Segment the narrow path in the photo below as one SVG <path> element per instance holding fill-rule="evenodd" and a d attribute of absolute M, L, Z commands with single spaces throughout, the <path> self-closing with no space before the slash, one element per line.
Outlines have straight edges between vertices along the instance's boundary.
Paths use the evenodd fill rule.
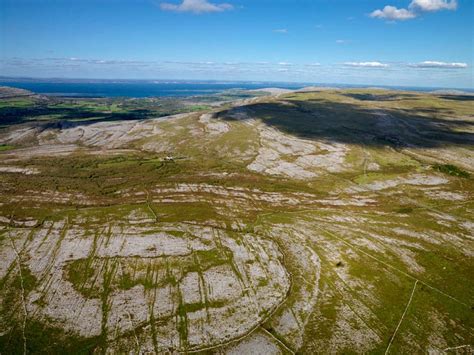
<path fill-rule="evenodd" d="M 25 297 L 24 281 L 23 278 L 21 266 L 21 261 L 20 256 L 18 252 L 12 237 L 9 231 L 8 232 L 8 233 L 11 245 L 12 248 L 15 253 L 18 270 L 19 276 L 20 276 L 21 298 L 23 314 L 22 328 L 23 350 L 23 354 L 26 355 L 27 351 L 27 340 L 25 335 L 25 331 L 27 318 L 27 311 Z"/>
<path fill-rule="evenodd" d="M 458 346 L 445 348 L 443 351 L 453 351 L 455 350 L 467 348 L 468 352 L 471 348 L 471 345 L 469 344 L 465 344 L 467 345 L 462 345 Z"/>
<path fill-rule="evenodd" d="M 156 222 L 159 222 L 158 218 L 155 212 L 151 206 L 150 201 L 150 194 L 148 190 L 146 190 L 147 196 L 147 198 L 146 203 L 149 210 L 150 210 L 154 217 Z"/>
<path fill-rule="evenodd" d="M 281 346 L 287 351 L 293 355 L 297 354 L 287 346 L 270 332 L 262 326 L 260 326 L 260 330 L 261 329 L 269 336 L 273 339 Z"/>
<path fill-rule="evenodd" d="M 390 348 L 402 322 L 405 316 L 412 301 L 416 287 L 418 283 L 418 280 L 416 280 L 412 291 L 408 302 L 403 313 L 395 330 L 390 340 L 385 352 L 385 355 L 388 354 Z"/>

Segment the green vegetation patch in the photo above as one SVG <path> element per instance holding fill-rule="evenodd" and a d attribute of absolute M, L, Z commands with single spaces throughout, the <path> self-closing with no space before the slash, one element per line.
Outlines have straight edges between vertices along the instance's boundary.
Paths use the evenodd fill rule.
<path fill-rule="evenodd" d="M 440 172 L 450 175 L 465 178 L 469 178 L 470 174 L 469 173 L 454 165 L 448 164 L 437 164 L 433 166 L 434 169 Z"/>
<path fill-rule="evenodd" d="M 412 213 L 414 211 L 413 207 L 405 206 L 406 207 L 401 207 L 396 210 L 397 213 L 404 214 Z"/>
<path fill-rule="evenodd" d="M 3 151 L 11 150 L 15 148 L 15 146 L 11 145 L 4 144 L 0 144 L 0 152 Z"/>
<path fill-rule="evenodd" d="M 25 325 L 26 351 L 29 354 L 92 354 L 99 344 L 99 337 L 87 338 L 70 334 L 59 327 L 51 326 L 37 321 L 33 319 L 29 319 Z M 3 354 L 23 354 L 23 334 L 20 324 L 17 324 L 8 332 L 0 337 L 0 348 Z"/>

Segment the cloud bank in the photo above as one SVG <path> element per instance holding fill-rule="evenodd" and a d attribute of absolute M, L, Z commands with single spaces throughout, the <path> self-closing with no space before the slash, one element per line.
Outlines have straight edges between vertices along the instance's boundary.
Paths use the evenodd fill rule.
<path fill-rule="evenodd" d="M 371 62 L 347 62 L 343 64 L 346 66 L 356 67 L 375 68 L 386 68 L 390 65 L 379 62 L 373 61 Z"/>
<path fill-rule="evenodd" d="M 165 2 L 160 4 L 160 8 L 165 11 L 186 12 L 197 14 L 219 12 L 221 12 L 234 9 L 231 4 L 225 3 L 218 4 L 209 2 L 206 0 L 184 0 L 179 4 L 169 3 Z"/>
<path fill-rule="evenodd" d="M 73 78 L 138 79 L 201 80 L 253 80 L 320 83 L 368 84 L 373 83 L 389 85 L 426 86 L 465 88 L 472 88 L 472 83 L 470 67 L 471 63 L 464 63 L 460 60 L 451 62 L 433 59 L 420 62 L 360 61 L 355 60 L 337 63 L 298 62 L 276 61 L 218 61 L 211 57 L 206 61 L 156 60 L 146 60 L 117 58 L 82 58 L 78 56 L 64 57 L 24 58 L 15 57 L 0 59 L 0 67 L 4 76 L 20 77 Z"/>
<path fill-rule="evenodd" d="M 419 63 L 409 64 L 410 67 L 419 68 L 437 68 L 456 69 L 463 69 L 468 67 L 467 63 L 456 62 L 452 62 L 428 61 L 424 61 Z"/>

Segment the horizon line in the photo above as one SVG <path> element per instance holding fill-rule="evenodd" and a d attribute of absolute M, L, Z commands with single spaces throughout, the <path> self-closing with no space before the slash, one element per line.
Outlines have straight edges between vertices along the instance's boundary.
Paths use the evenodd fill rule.
<path fill-rule="evenodd" d="M 310 86 L 317 86 L 321 87 L 328 86 L 342 86 L 368 88 L 368 87 L 393 88 L 433 89 L 439 89 L 462 90 L 474 91 L 474 86 L 470 87 L 458 87 L 436 86 L 423 86 L 401 85 L 387 85 L 369 84 L 330 83 L 301 81 L 287 81 L 265 80 L 258 80 L 218 79 L 178 79 L 166 78 L 162 79 L 158 78 L 143 79 L 125 78 L 85 78 L 63 77 L 44 77 L 22 76 L 8 76 L 0 75 L 0 81 L 5 79 L 12 80 L 34 80 L 51 81 L 55 80 L 72 81 L 102 81 L 145 82 L 156 81 L 191 82 L 234 83 L 257 83 L 294 84 L 298 85 L 303 84 L 307 84 Z"/>

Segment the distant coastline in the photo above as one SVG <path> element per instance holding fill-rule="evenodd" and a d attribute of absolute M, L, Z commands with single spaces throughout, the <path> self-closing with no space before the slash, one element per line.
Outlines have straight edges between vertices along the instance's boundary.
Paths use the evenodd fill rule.
<path fill-rule="evenodd" d="M 265 81 L 223 81 L 201 80 L 137 80 L 115 79 L 72 79 L 54 78 L 0 77 L 0 86 L 8 86 L 31 91 L 40 94 L 64 97 L 99 97 L 103 98 L 110 97 L 129 97 L 134 98 L 157 97 L 186 97 L 199 95 L 216 94 L 229 90 L 259 90 L 271 87 L 272 88 L 295 90 L 302 89 L 306 87 L 361 88 L 371 88 L 375 86 L 370 84 L 364 85 L 321 83 L 269 82 Z M 474 93 L 474 89 L 456 88 L 428 87 L 393 86 L 377 86 L 377 88 L 387 89 L 428 92 L 442 91 L 447 92 L 452 91 L 459 94 L 466 93 Z"/>

